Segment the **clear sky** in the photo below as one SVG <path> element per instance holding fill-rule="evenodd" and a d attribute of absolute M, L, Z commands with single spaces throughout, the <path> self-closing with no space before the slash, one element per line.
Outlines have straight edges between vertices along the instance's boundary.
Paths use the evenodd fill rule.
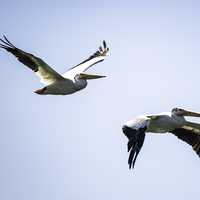
<path fill-rule="evenodd" d="M 1 0 L 1 10 L 0 14 L 1 24 L 0 33 L 5 35 L 17 46 L 42 58 L 59 72 L 64 72 L 70 67 L 80 62 L 94 52 L 105 38 L 110 48 L 110 55 L 105 61 L 93 67 L 90 71 L 109 76 L 104 79 L 90 81 L 87 88 L 73 95 L 67 96 L 40 96 L 33 93 L 34 90 L 43 87 L 34 74 L 5 51 L 0 50 L 1 81 L 0 106 L 1 111 L 0 122 L 1 126 L 0 141 L 0 199 L 5 200 L 98 200 L 120 200 L 124 199 L 129 200 L 135 199 L 142 200 L 197 199 L 199 195 L 200 161 L 198 157 L 188 145 L 169 134 L 164 135 L 148 134 L 133 171 L 128 169 L 127 161 L 128 157 L 126 146 L 127 140 L 120 129 L 124 122 L 135 116 L 147 113 L 157 113 L 170 110 L 176 106 L 200 112 L 199 78 L 200 70 L 200 4 L 198 0 L 184 1 L 175 0 L 158 1 L 154 0 L 128 1 L 76 1 L 38 1 L 20 1 Z"/>

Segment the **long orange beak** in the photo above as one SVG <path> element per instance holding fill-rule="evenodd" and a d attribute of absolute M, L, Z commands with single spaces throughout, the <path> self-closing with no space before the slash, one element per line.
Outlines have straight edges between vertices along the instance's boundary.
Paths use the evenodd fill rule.
<path fill-rule="evenodd" d="M 89 80 L 93 79 L 97 79 L 106 77 L 107 76 L 99 75 L 95 75 L 83 73 L 80 73 L 79 78 L 82 79 Z"/>
<path fill-rule="evenodd" d="M 200 117 L 200 113 L 190 111 L 184 110 L 183 111 L 183 115 L 186 116 L 196 117 Z"/>

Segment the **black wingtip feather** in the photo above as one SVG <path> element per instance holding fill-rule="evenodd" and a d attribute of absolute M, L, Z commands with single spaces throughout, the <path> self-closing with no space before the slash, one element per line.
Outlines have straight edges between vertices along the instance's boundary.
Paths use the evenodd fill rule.
<path fill-rule="evenodd" d="M 137 158 L 138 155 L 143 145 L 145 137 L 145 133 L 146 127 L 142 128 L 140 128 L 140 129 L 136 131 L 137 130 L 132 130 L 132 135 L 131 137 L 131 132 L 127 133 L 124 134 L 127 135 L 129 139 L 127 146 L 128 150 L 128 152 L 130 152 L 128 160 L 129 169 L 134 168 Z"/>
<path fill-rule="evenodd" d="M 3 37 L 4 39 L 2 39 L 0 38 L 0 40 L 3 44 L 0 45 L 3 45 L 4 47 L 1 47 L 6 49 L 12 48 L 15 49 L 16 47 L 6 37 L 4 34 Z M 4 44 L 4 45 L 3 44 Z"/>
<path fill-rule="evenodd" d="M 129 169 L 134 168 L 133 164 L 132 166 L 132 161 L 134 157 L 135 153 L 135 149 L 132 149 L 129 156 L 128 161 Z"/>
<path fill-rule="evenodd" d="M 10 47 L 10 45 L 2 39 L 0 37 L 0 41 L 4 44 Z"/>
<path fill-rule="evenodd" d="M 6 41 L 11 47 L 16 48 L 7 38 L 4 34 L 3 37 Z"/>
<path fill-rule="evenodd" d="M 128 152 L 132 149 L 131 148 L 135 146 L 136 139 L 134 138 L 136 137 L 134 137 L 130 139 L 127 144 L 127 150 Z"/>
<path fill-rule="evenodd" d="M 103 47 L 106 48 L 107 47 L 106 42 L 107 41 L 103 40 Z"/>
<path fill-rule="evenodd" d="M 5 49 L 8 48 L 8 47 L 2 44 L 0 44 L 0 47 Z"/>

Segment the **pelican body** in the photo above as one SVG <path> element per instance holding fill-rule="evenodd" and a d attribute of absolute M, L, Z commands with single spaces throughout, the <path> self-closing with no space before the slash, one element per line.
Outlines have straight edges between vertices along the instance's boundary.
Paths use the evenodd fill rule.
<path fill-rule="evenodd" d="M 4 49 L 12 54 L 22 63 L 35 72 L 37 76 L 38 76 L 43 84 L 47 85 L 41 89 L 35 91 L 35 93 L 42 95 L 48 95 L 46 94 L 57 95 L 66 95 L 71 94 L 83 89 L 87 86 L 87 80 L 96 79 L 106 77 L 101 75 L 86 74 L 85 72 L 92 66 L 102 61 L 106 58 L 109 49 L 107 46 L 105 41 L 103 41 L 103 46 L 100 46 L 98 50 L 87 59 L 75 66 L 71 68 L 65 73 L 62 75 L 57 72 L 46 63 L 42 59 L 24 51 L 14 46 L 4 35 L 2 40 L 1 38 L 0 41 L 3 43 L 0 43 L 0 47 Z"/>
<path fill-rule="evenodd" d="M 122 130 L 129 140 L 128 143 L 128 152 L 130 151 L 128 162 L 130 168 L 134 168 L 135 163 L 138 155 L 143 145 L 145 137 L 145 133 L 171 133 L 175 135 L 180 139 L 184 141 L 193 147 L 193 149 L 198 155 L 200 158 L 200 124 L 187 121 L 184 116 L 200 117 L 200 113 L 193 112 L 179 108 L 173 108 L 171 112 L 162 113 L 153 115 L 148 115 L 140 116 L 128 121 L 123 125 Z"/>

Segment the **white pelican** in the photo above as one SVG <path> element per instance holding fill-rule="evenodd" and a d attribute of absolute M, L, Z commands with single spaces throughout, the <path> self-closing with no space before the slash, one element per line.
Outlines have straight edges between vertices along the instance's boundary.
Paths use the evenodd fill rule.
<path fill-rule="evenodd" d="M 0 47 L 6 50 L 16 56 L 19 61 L 28 67 L 36 73 L 39 77 L 42 83 L 44 83 L 46 86 L 43 88 L 35 91 L 35 93 L 42 95 L 50 94 L 55 95 L 65 95 L 74 93 L 86 87 L 87 85 L 87 80 L 92 79 L 96 79 L 105 77 L 106 76 L 88 74 L 84 73 L 87 69 L 96 64 L 104 60 L 109 49 L 107 46 L 105 41 L 103 41 L 103 47 L 100 46 L 98 51 L 97 51 L 87 59 L 75 66 L 71 68 L 65 73 L 61 75 L 54 70 L 47 64 L 41 59 L 16 47 L 4 36 L 2 37 L 5 39 L 0 39 L 1 42 Z"/>
<path fill-rule="evenodd" d="M 130 151 L 128 162 L 130 168 L 134 168 L 135 162 L 144 142 L 146 132 L 162 133 L 166 133 L 168 132 L 173 134 L 185 142 L 192 146 L 193 150 L 200 156 L 200 124 L 187 121 L 184 117 L 185 116 L 200 117 L 200 113 L 193 112 L 189 111 L 179 108 L 173 108 L 171 112 L 161 113 L 160 114 L 140 116 L 136 118 L 125 123 L 122 128 L 123 132 L 129 139 L 127 146 L 128 148 L 128 152 Z"/>

